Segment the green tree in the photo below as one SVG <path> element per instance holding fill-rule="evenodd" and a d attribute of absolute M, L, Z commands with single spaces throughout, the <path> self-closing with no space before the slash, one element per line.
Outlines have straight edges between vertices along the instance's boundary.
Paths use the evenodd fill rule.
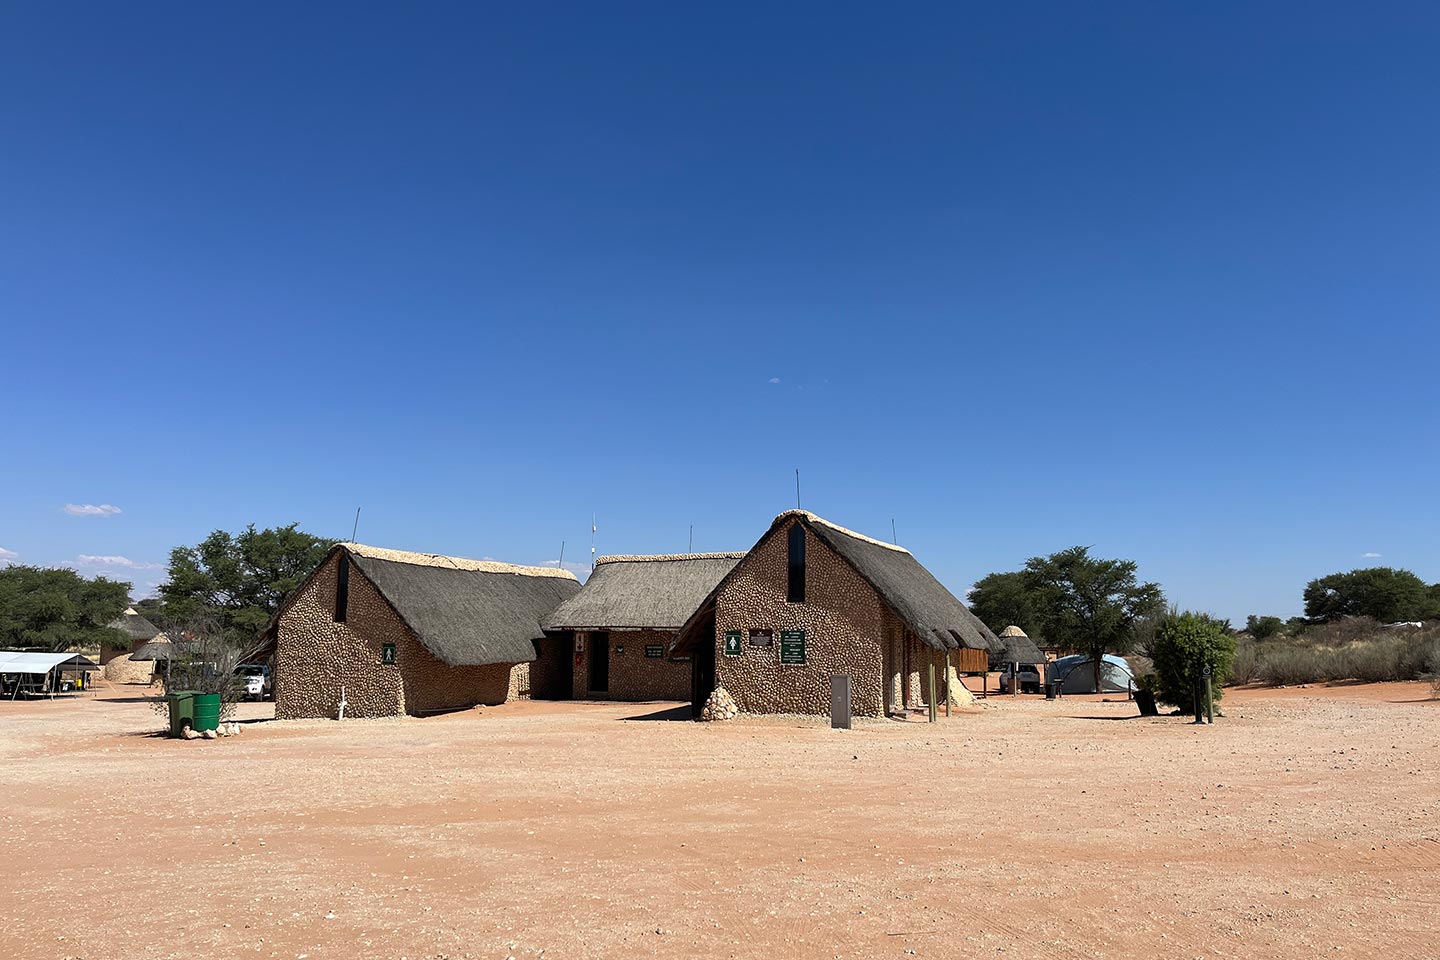
<path fill-rule="evenodd" d="M 129 644 L 126 634 L 107 625 L 121 616 L 127 605 L 131 584 L 102 577 L 87 579 L 69 569 L 15 565 L 0 569 L 0 647 L 62 651 L 76 648 L 91 649 Z"/>
<path fill-rule="evenodd" d="M 1041 642 L 1046 604 L 1045 592 L 1037 588 L 1024 571 L 991 573 L 977 582 L 967 599 L 969 609 L 997 635 L 1008 625 L 1018 625 L 1033 641 Z"/>
<path fill-rule="evenodd" d="M 1027 561 L 1024 574 L 1044 605 L 1043 630 L 1048 642 L 1092 657 L 1097 691 L 1100 685 L 1104 654 L 1125 654 L 1135 643 L 1134 627 L 1137 622 L 1163 608 L 1164 598 L 1159 584 L 1137 582 L 1135 561 L 1091 558 L 1088 547 L 1076 546 L 1045 557 L 1035 557 Z"/>
<path fill-rule="evenodd" d="M 1225 623 L 1202 613 L 1187 612 L 1166 616 L 1157 630 L 1153 656 L 1157 687 L 1155 691 L 1157 699 L 1183 709 L 1192 702 L 1193 685 L 1205 666 L 1210 666 L 1213 697 L 1217 701 L 1223 694 L 1223 687 L 1232 675 L 1238 642 Z"/>
<path fill-rule="evenodd" d="M 1312 580 L 1304 589 L 1305 616 L 1313 621 L 1331 622 L 1347 617 L 1361 616 L 1374 618 L 1382 623 L 1423 620 L 1440 615 L 1440 607 L 1430 586 L 1410 571 L 1386 567 L 1375 567 L 1334 574 Z"/>
<path fill-rule="evenodd" d="M 209 615 L 222 629 L 252 635 L 268 624 L 284 597 L 318 566 L 336 541 L 299 531 L 297 524 L 257 531 L 253 523 L 236 535 L 217 529 L 196 546 L 175 548 L 170 555 L 168 581 L 159 588 L 167 620 L 178 621 Z"/>
<path fill-rule="evenodd" d="M 1245 631 L 1251 635 L 1256 641 L 1263 641 L 1279 633 L 1284 628 L 1285 623 L 1281 618 L 1274 616 L 1260 616 L 1252 614 L 1248 616 Z"/>

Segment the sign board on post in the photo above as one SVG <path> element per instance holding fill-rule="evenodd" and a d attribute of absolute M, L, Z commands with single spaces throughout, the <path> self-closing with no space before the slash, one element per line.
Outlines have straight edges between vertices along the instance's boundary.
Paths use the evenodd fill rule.
<path fill-rule="evenodd" d="M 782 630 L 780 636 L 780 663 L 790 665 L 806 665 L 805 631 L 801 630 Z"/>
<path fill-rule="evenodd" d="M 831 675 L 831 726 L 835 729 L 851 729 L 852 725 L 851 692 L 851 677 L 847 675 Z"/>
<path fill-rule="evenodd" d="M 730 630 L 725 633 L 724 656 L 741 656 L 743 652 L 742 647 L 742 633 L 738 630 Z"/>

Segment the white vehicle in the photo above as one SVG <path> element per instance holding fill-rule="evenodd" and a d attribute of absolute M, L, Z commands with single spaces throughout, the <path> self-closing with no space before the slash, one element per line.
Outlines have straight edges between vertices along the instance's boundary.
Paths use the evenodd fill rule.
<path fill-rule="evenodd" d="M 269 668 L 261 664 L 241 664 L 236 667 L 236 674 L 241 678 L 242 686 L 242 696 L 247 699 L 262 700 L 267 698 L 271 692 L 272 683 Z"/>
<path fill-rule="evenodd" d="M 1018 675 L 1021 693 L 1041 693 L 1041 677 L 1035 664 L 1020 664 Z M 1015 664 L 1005 663 L 1001 668 L 999 681 L 1001 693 L 1011 693 L 1012 673 Z"/>

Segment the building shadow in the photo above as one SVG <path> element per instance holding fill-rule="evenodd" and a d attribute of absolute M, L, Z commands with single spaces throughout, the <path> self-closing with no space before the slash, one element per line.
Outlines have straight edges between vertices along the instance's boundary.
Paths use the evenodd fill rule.
<path fill-rule="evenodd" d="M 693 710 L 690 704 L 681 704 L 644 714 L 617 718 L 623 721 L 690 721 L 694 719 Z"/>

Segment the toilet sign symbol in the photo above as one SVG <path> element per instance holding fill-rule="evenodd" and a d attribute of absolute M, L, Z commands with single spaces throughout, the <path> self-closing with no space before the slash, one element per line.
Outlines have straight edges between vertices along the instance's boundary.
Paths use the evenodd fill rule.
<path fill-rule="evenodd" d="M 725 635 L 724 654 L 728 656 L 738 656 L 742 655 L 742 634 L 738 631 L 727 631 Z"/>

